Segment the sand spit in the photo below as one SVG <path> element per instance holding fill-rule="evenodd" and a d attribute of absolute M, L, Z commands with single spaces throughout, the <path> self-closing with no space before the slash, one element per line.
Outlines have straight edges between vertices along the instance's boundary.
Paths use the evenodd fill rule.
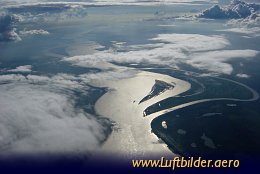
<path fill-rule="evenodd" d="M 217 98 L 203 99 L 189 102 L 166 109 L 157 112 L 145 117 L 144 109 L 162 100 L 178 95 L 187 91 L 191 88 L 191 84 L 187 82 L 167 75 L 145 71 L 108 64 L 105 68 L 112 69 L 122 74 L 126 74 L 130 72 L 131 75 L 120 80 L 110 80 L 97 82 L 97 83 L 93 85 L 107 87 L 111 89 L 97 101 L 95 107 L 97 114 L 110 118 L 114 123 L 114 128 L 111 134 L 98 153 L 102 155 L 106 154 L 110 155 L 112 154 L 122 159 L 122 157 L 129 159 L 144 157 L 148 157 L 152 155 L 172 155 L 172 152 L 168 148 L 166 144 L 159 140 L 157 136 L 151 132 L 151 121 L 155 118 L 166 113 L 185 107 L 196 104 L 205 102 L 222 100 L 231 101 L 254 101 L 259 99 L 259 95 L 256 91 L 244 84 L 228 79 L 218 77 L 214 77 L 234 83 L 243 87 L 252 92 L 252 97 L 248 99 L 230 98 Z M 158 95 L 150 98 L 140 103 L 141 100 L 150 93 L 156 81 L 159 80 L 175 87 L 173 88 L 169 88 Z"/>
<path fill-rule="evenodd" d="M 164 143 L 160 143 L 156 135 L 151 132 L 151 124 L 152 118 L 143 116 L 143 111 L 149 106 L 162 100 L 182 93 L 190 89 L 190 83 L 172 77 L 167 75 L 143 71 L 138 71 L 135 76 L 117 81 L 113 81 L 105 82 L 104 86 L 108 86 L 111 90 L 101 97 L 97 102 L 95 106 L 96 112 L 100 115 L 108 117 L 115 122 L 114 130 L 108 139 L 101 148 L 102 153 L 117 155 L 121 157 L 123 156 L 127 158 L 146 157 L 152 154 L 173 154 Z M 139 102 L 151 91 L 156 79 L 170 84 L 174 84 L 174 88 L 165 91 L 161 94 L 139 104 Z"/>

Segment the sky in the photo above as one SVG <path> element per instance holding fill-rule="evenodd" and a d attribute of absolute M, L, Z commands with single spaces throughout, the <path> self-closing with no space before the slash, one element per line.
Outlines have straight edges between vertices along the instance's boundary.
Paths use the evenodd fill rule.
<path fill-rule="evenodd" d="M 37 3 L 63 2 L 76 3 L 74 2 L 81 3 L 89 3 L 99 5 L 115 5 L 119 4 L 124 5 L 129 5 L 133 4 L 138 5 L 157 5 L 164 4 L 185 3 L 189 4 L 190 3 L 203 3 L 222 4 L 228 4 L 233 0 L 161 0 L 157 1 L 149 0 L 0 0 L 0 3 L 4 5 L 9 5 L 28 4 Z M 249 2 L 260 3 L 259 0 L 244 0 L 245 2 Z"/>

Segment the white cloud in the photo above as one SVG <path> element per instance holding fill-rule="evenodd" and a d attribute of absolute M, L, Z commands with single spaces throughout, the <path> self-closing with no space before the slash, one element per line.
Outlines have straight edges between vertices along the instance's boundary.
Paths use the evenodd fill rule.
<path fill-rule="evenodd" d="M 184 59 L 193 52 L 200 51 L 206 51 L 218 49 L 223 48 L 230 44 L 224 37 L 220 36 L 207 36 L 195 34 L 162 34 L 157 37 L 150 40 L 162 42 L 158 44 L 153 44 L 130 46 L 131 51 L 123 52 L 115 52 L 114 50 L 110 50 L 100 51 L 90 55 L 78 56 L 68 57 L 64 59 L 64 60 L 72 63 L 79 66 L 92 67 L 102 66 L 104 62 L 109 62 L 113 61 L 117 62 L 140 63 L 142 62 L 162 64 L 171 64 L 176 63 L 178 59 Z M 133 50 L 134 47 L 137 50 Z"/>
<path fill-rule="evenodd" d="M 256 56 L 258 53 L 258 51 L 252 50 L 221 50 L 230 45 L 230 43 L 225 37 L 221 36 L 214 35 L 208 36 L 196 34 L 162 34 L 150 40 L 160 42 L 158 43 L 151 44 L 138 46 L 130 46 L 130 51 L 118 52 L 114 50 L 109 50 L 99 51 L 95 53 L 87 55 L 68 57 L 63 59 L 75 65 L 79 66 L 88 67 L 96 67 L 103 68 L 104 62 L 135 63 L 149 63 L 165 65 L 175 66 L 179 63 L 186 63 L 196 68 L 206 70 L 217 73 L 232 74 L 233 68 L 231 64 L 226 61 L 236 58 L 248 58 Z"/>
<path fill-rule="evenodd" d="M 260 7 L 260 5 L 252 3 L 248 3 L 238 0 L 234 0 L 232 1 L 231 1 L 230 5 L 226 7 L 220 7 L 219 5 L 215 5 L 212 7 L 203 11 L 202 13 L 198 15 L 198 17 L 214 19 L 232 19 L 245 18 L 249 16 L 258 11 L 259 11 Z"/>
<path fill-rule="evenodd" d="M 216 5 L 204 11 L 200 14 L 199 13 L 198 17 L 216 19 L 232 19 L 228 21 L 226 25 L 229 26 L 234 27 L 229 29 L 223 30 L 222 31 L 234 32 L 238 33 L 247 34 L 251 35 L 255 37 L 260 36 L 260 4 L 248 3 L 238 0 L 233 0 L 230 5 L 224 8 L 223 8 L 218 5 Z"/>
<path fill-rule="evenodd" d="M 86 96 L 91 89 L 85 84 L 97 84 L 103 81 L 109 81 L 129 77 L 137 72 L 133 70 L 126 71 L 123 67 L 117 71 L 109 70 L 103 72 L 83 74 L 76 76 L 68 74 L 59 74 L 52 76 L 29 75 L 13 74 L 0 75 L 0 109 L 0 156 L 21 155 L 72 154 L 87 155 L 100 147 L 100 143 L 105 139 L 109 126 L 109 122 L 104 119 L 101 120 L 94 116 L 85 112 L 76 106 L 75 102 L 77 98 L 73 91 L 79 91 Z M 17 67 L 15 71 L 29 69 L 29 65 Z"/>
<path fill-rule="evenodd" d="M 247 34 L 251 34 L 260 33 L 260 28 L 258 27 L 255 27 L 251 28 L 233 28 L 221 30 L 217 30 L 220 31 L 224 31 L 238 33 Z"/>
<path fill-rule="evenodd" d="M 8 72 L 31 72 L 32 70 L 31 71 L 32 67 L 31 65 L 22 65 L 24 66 L 19 66 L 14 69 L 8 70 Z"/>
<path fill-rule="evenodd" d="M 7 41 L 18 41 L 22 40 L 20 36 L 37 35 L 47 35 L 50 33 L 42 29 L 32 29 L 17 31 L 18 26 L 25 22 L 26 24 L 35 22 L 36 23 L 40 23 L 54 21 L 54 22 L 68 20 L 77 18 L 81 18 L 87 16 L 87 12 L 86 8 L 81 5 L 74 4 L 60 3 L 56 3 L 50 4 L 42 3 L 39 1 L 23 1 L 18 3 L 18 1 L 13 1 L 14 4 L 11 6 L 5 5 L 9 3 L 0 2 L 0 6 L 5 8 L 4 9 L 0 8 L 0 42 Z M 26 2 L 28 2 L 28 4 L 21 5 Z M 33 2 L 38 2 L 35 4 L 31 3 Z"/>
<path fill-rule="evenodd" d="M 233 27 L 228 29 L 220 30 L 217 31 L 221 31 L 232 32 L 250 35 L 252 37 L 256 37 L 260 36 L 260 3 L 252 3 L 256 1 L 244 1 L 238 0 L 226 1 L 224 0 L 219 3 L 224 4 L 230 3 L 226 6 L 215 5 L 203 11 L 199 14 L 194 16 L 199 18 L 216 19 L 229 19 L 225 25 L 228 27 Z M 190 21 L 193 17 L 189 17 Z M 242 36 L 245 37 L 250 37 L 248 36 Z"/>
<path fill-rule="evenodd" d="M 216 3 L 219 1 L 215 0 L 2 0 L 4 5 L 22 5 L 20 4 L 27 5 L 47 4 L 61 4 L 61 3 L 66 4 L 70 4 L 89 5 L 153 5 L 172 4 L 191 4 L 195 2 L 196 3 Z"/>
<path fill-rule="evenodd" d="M 229 41 L 224 37 L 223 36 L 213 35 L 209 36 L 197 34 L 160 34 L 155 38 L 154 38 L 150 40 L 165 42 L 171 43 L 173 48 L 181 49 L 192 52 L 193 51 L 206 51 L 220 49 L 224 48 L 226 46 L 230 45 Z"/>
<path fill-rule="evenodd" d="M 10 83 L 20 82 L 34 84 L 42 84 L 46 85 L 55 86 L 55 88 L 60 88 L 77 89 L 79 90 L 84 88 L 86 90 L 89 88 L 82 86 L 85 84 L 81 84 L 81 80 L 74 76 L 66 74 L 58 74 L 54 76 L 50 77 L 46 76 L 33 75 L 29 75 L 13 74 L 7 74 L 5 75 L 0 75 L 0 80 L 1 82 Z"/>
<path fill-rule="evenodd" d="M 246 28 L 244 29 L 251 30 L 252 32 L 252 29 L 256 31 L 253 31 L 254 33 L 258 33 L 259 35 L 260 31 L 259 33 L 260 23 L 260 13 L 253 13 L 253 14 L 246 18 L 242 19 L 235 19 L 228 21 L 226 25 L 228 26 L 240 28 Z"/>
<path fill-rule="evenodd" d="M 42 86 L 27 84 L 17 82 L 15 83 L 0 85 L 0 146 L 1 150 L 0 155 L 35 154 L 65 154 L 69 153 L 76 154 L 86 154 L 99 147 L 99 143 L 105 138 L 104 133 L 104 129 L 94 116 L 88 114 L 79 109 L 76 109 L 73 101 L 71 97 L 64 94 L 50 91 L 49 88 Z"/>
<path fill-rule="evenodd" d="M 37 85 L 39 84 L 49 86 L 53 88 L 54 89 L 64 89 L 75 90 L 73 89 L 86 93 L 89 89 L 89 87 L 85 85 L 93 84 L 92 85 L 94 84 L 99 86 L 101 84 L 105 81 L 117 80 L 132 77 L 137 73 L 137 71 L 123 68 L 119 69 L 108 68 L 107 70 L 101 72 L 93 73 L 87 73 L 76 76 L 68 74 L 57 74 L 53 76 L 34 75 L 30 74 L 28 75 L 14 74 L 10 74 L 0 75 L 0 82 L 9 83 L 14 83 L 18 82 Z M 19 71 L 15 71 L 13 72 L 17 72 Z"/>
<path fill-rule="evenodd" d="M 42 29 L 38 29 L 40 30 L 24 30 L 19 32 L 19 34 L 24 36 L 31 35 L 46 35 L 51 34 L 49 32 Z"/>
<path fill-rule="evenodd" d="M 187 62 L 193 66 L 198 68 L 200 69 L 209 70 L 213 72 L 219 73 L 220 72 L 226 74 L 231 74 L 233 70 L 233 69 L 232 65 L 227 62 L 228 61 L 235 58 L 250 58 L 255 57 L 258 53 L 258 51 L 252 50 L 222 50 L 218 51 L 213 51 L 202 53 L 196 53 L 190 56 L 193 57 L 189 60 Z"/>
<path fill-rule="evenodd" d="M 114 80 L 134 74 L 134 72 L 125 73 L 108 71 L 106 72 L 84 74 L 77 76 L 66 74 L 59 74 L 52 76 L 29 75 L 13 74 L 0 75 L 0 108 L 0 156 L 26 154 L 24 155 L 55 154 L 72 154 L 87 155 L 100 147 L 100 143 L 105 139 L 109 125 L 108 121 L 104 119 L 101 121 L 94 116 L 85 112 L 81 109 L 76 107 L 75 102 L 77 98 L 73 91 L 79 91 L 88 96 L 88 92 L 92 89 L 85 84 L 91 84 L 100 82 L 104 80 Z"/>
<path fill-rule="evenodd" d="M 244 78 L 249 78 L 250 76 L 246 74 L 243 74 L 239 73 L 241 74 L 236 74 L 237 77 Z"/>
<path fill-rule="evenodd" d="M 53 21 L 60 21 L 74 19 L 82 18 L 87 16 L 87 10 L 85 6 L 78 4 L 72 4 L 64 2 L 65 3 L 36 3 L 30 4 L 32 3 L 22 5 L 18 3 L 17 5 L 11 6 L 6 7 L 6 10 L 10 11 L 8 12 L 17 15 L 15 16 L 19 16 L 22 22 L 37 22 L 39 23 Z"/>
<path fill-rule="evenodd" d="M 0 77 L 0 81 L 3 82 L 8 82 L 17 81 L 21 81 L 26 80 L 26 77 L 22 75 L 18 74 L 10 74 L 6 75 L 1 75 Z"/>

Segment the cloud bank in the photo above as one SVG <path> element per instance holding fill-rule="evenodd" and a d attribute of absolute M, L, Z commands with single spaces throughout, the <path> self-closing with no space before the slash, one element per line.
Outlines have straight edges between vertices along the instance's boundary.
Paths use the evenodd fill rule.
<path fill-rule="evenodd" d="M 25 36 L 30 35 L 46 35 L 51 34 L 49 32 L 41 29 L 39 30 L 24 30 L 19 32 L 19 35 Z"/>
<path fill-rule="evenodd" d="M 99 145 L 100 141 L 104 139 L 104 136 L 102 127 L 93 116 L 87 114 L 80 110 L 75 108 L 73 101 L 67 96 L 52 92 L 39 86 L 24 84 L 14 84 L 0 85 L 0 148 L 1 150 L 0 155 L 11 154 L 65 154 L 70 153 L 75 154 L 79 153 L 86 154 L 92 150 L 96 149 Z"/>
<path fill-rule="evenodd" d="M 3 0 L 2 3 L 6 5 L 22 5 L 41 4 L 55 4 L 59 3 L 68 4 L 72 4 L 91 5 L 102 5 L 100 6 L 107 5 L 153 5 L 172 4 L 189 4 L 196 3 L 194 4 L 201 3 L 216 3 L 219 1 L 215 0 Z"/>
<path fill-rule="evenodd" d="M 32 70 L 32 66 L 30 65 L 22 65 L 24 66 L 19 66 L 14 69 L 11 69 L 7 71 L 10 72 L 27 72 L 27 73 L 32 71 L 31 68 Z"/>
<path fill-rule="evenodd" d="M 106 137 L 110 126 L 109 121 L 105 119 L 101 119 L 86 112 L 76 106 L 76 102 L 77 96 L 75 96 L 74 91 L 78 91 L 87 96 L 89 91 L 91 91 L 90 87 L 86 86 L 92 79 L 96 79 L 101 77 L 106 78 L 105 72 L 104 75 L 98 74 L 75 76 L 67 74 L 58 74 L 51 77 L 46 76 L 13 74 L 0 75 L 0 153 L 0 157 L 5 157 L 15 155 L 63 155 L 87 155 L 98 149 Z M 31 67 L 28 65 L 18 67 L 11 72 L 29 71 Z"/>
<path fill-rule="evenodd" d="M 216 5 L 204 11 L 200 14 L 197 16 L 201 18 L 220 19 L 234 19 L 245 18 L 255 13 L 260 10 L 260 5 L 253 3 L 248 3 L 238 0 L 233 0 L 230 5 L 224 8 L 219 6 L 220 5 Z"/>
<path fill-rule="evenodd" d="M 242 28 L 242 30 L 247 30 L 245 31 L 256 33 L 260 33 L 259 31 L 260 29 L 260 13 L 257 14 L 255 13 L 251 15 L 246 18 L 242 19 L 236 19 L 236 20 L 234 19 L 227 22 L 227 26 Z"/>
<path fill-rule="evenodd" d="M 101 67 L 106 62 L 131 63 L 147 63 L 171 66 L 175 67 L 182 63 L 187 64 L 201 70 L 206 70 L 210 72 L 221 74 L 231 74 L 233 71 L 233 67 L 228 61 L 232 59 L 241 58 L 250 58 L 255 57 L 258 53 L 258 51 L 252 50 L 225 50 L 226 47 L 230 45 L 230 43 L 225 37 L 216 35 L 210 35 L 210 36 L 195 34 L 161 34 L 156 37 L 150 40 L 157 43 L 152 44 L 142 45 L 136 45 L 130 46 L 130 50 L 126 50 L 122 52 L 118 52 L 114 50 L 110 50 L 98 51 L 93 54 L 78 56 L 67 57 L 63 59 L 77 66 L 90 67 Z"/>
<path fill-rule="evenodd" d="M 223 31 L 239 33 L 250 35 L 254 37 L 256 37 L 260 36 L 260 4 L 250 3 L 245 2 L 238 0 L 234 0 L 226 7 L 221 7 L 218 5 L 216 5 L 200 13 L 200 14 L 196 16 L 200 18 L 221 19 L 231 19 L 227 22 L 226 26 L 230 27 L 234 27 L 227 29 L 221 31 Z"/>

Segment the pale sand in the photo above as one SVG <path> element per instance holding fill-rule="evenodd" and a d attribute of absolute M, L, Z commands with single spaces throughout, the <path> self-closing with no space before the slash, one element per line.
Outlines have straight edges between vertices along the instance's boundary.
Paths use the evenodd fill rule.
<path fill-rule="evenodd" d="M 154 117 L 146 116 L 148 117 L 143 117 L 143 111 L 149 106 L 157 102 L 172 96 L 178 95 L 190 89 L 190 83 L 166 75 L 143 71 L 134 70 L 138 73 L 133 77 L 116 81 L 107 81 L 101 86 L 106 86 L 114 90 L 111 90 L 101 97 L 97 102 L 95 106 L 96 111 L 98 114 L 111 119 L 116 123 L 115 128 L 108 139 L 103 145 L 98 153 L 105 154 L 111 154 L 126 158 L 145 157 L 155 154 L 167 155 L 172 153 L 164 143 L 159 143 L 157 136 L 151 133 L 151 122 Z M 150 91 L 155 83 L 155 80 L 159 80 L 175 84 L 174 88 L 166 91 L 159 95 L 144 102 L 139 105 L 138 104 Z"/>

